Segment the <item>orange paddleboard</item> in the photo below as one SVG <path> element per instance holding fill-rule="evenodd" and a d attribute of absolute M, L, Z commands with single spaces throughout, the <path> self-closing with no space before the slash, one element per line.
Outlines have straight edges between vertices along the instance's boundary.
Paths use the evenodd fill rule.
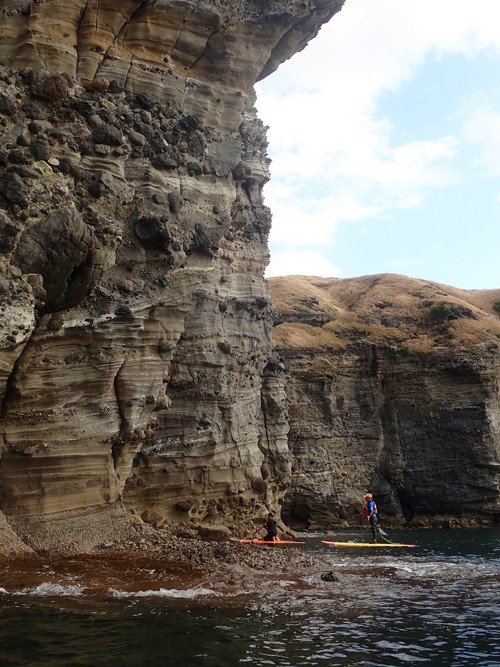
<path fill-rule="evenodd" d="M 230 540 L 236 542 L 244 544 L 272 545 L 274 546 L 278 545 L 295 544 L 304 544 L 304 542 L 297 541 L 291 540 L 286 540 L 268 541 L 256 539 L 248 539 L 230 538 Z"/>

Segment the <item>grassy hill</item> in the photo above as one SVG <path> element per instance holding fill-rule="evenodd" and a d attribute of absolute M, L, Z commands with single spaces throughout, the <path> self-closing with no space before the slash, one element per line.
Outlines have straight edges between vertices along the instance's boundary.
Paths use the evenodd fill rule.
<path fill-rule="evenodd" d="M 275 345 L 285 349 L 301 348 L 342 350 L 349 342 L 365 340 L 381 345 L 394 346 L 416 353 L 425 353 L 436 347 L 470 347 L 493 340 L 500 345 L 500 289 L 484 290 L 464 290 L 441 284 L 394 274 L 380 274 L 347 279 L 325 278 L 306 276 L 288 276 L 269 279 L 272 299 L 279 316 L 273 334 Z"/>

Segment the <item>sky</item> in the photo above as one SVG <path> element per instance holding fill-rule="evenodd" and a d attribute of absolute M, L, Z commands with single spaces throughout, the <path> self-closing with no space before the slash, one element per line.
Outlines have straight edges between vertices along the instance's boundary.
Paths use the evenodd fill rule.
<path fill-rule="evenodd" d="M 346 0 L 344 6 L 306 47 L 257 86 L 257 112 L 268 128 L 271 179 L 264 189 L 264 199 L 273 216 L 270 244 L 271 259 L 265 277 L 296 274 L 343 278 L 384 273 L 396 273 L 466 289 L 500 289 L 500 0 Z"/>

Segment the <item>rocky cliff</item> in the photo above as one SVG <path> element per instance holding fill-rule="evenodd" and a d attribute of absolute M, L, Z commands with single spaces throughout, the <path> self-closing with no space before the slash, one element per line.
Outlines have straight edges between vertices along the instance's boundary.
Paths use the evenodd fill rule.
<path fill-rule="evenodd" d="M 299 277 L 274 278 L 270 281 L 273 300 L 280 314 L 273 335 L 290 377 L 285 388 L 288 400 L 290 430 L 288 439 L 292 457 L 292 480 L 283 505 L 283 517 L 294 526 L 340 526 L 364 521 L 359 513 L 366 488 L 374 490 L 383 519 L 395 525 L 408 522 L 412 525 L 450 525 L 449 517 L 455 517 L 457 525 L 491 524 L 500 522 L 500 290 L 468 291 L 396 275 L 379 275 L 346 280 Z"/>
<path fill-rule="evenodd" d="M 197 525 L 253 520 L 267 509 L 280 511 L 288 523 L 299 526 L 353 525 L 358 519 L 362 493 L 371 485 L 385 514 L 399 521 L 446 514 L 493 522 L 499 513 L 499 292 L 467 292 L 392 275 L 344 281 L 293 278 L 271 280 L 273 305 L 265 278 L 271 217 L 261 193 L 269 176 L 265 129 L 255 113 L 253 85 L 301 48 L 342 5 L 343 0 L 197 0 L 0 0 L 0 553 L 49 548 L 82 549 L 120 533 L 131 515 L 151 523 L 186 522 Z"/>
<path fill-rule="evenodd" d="M 0 387 L 1 417 L 0 498 L 8 522 L 28 544 L 41 527 L 32 517 L 60 516 L 60 512 L 91 512 L 126 506 L 152 521 L 217 519 L 219 515 L 277 507 L 290 480 L 283 368 L 272 361 L 271 306 L 263 273 L 268 260 L 269 210 L 263 205 L 262 188 L 269 176 L 265 129 L 255 114 L 253 85 L 300 49 L 341 6 L 344 0 L 196 0 L 0 0 Z"/>

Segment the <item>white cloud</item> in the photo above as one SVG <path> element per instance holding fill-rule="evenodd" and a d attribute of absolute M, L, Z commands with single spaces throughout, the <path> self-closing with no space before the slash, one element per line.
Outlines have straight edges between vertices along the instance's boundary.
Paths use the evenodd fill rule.
<path fill-rule="evenodd" d="M 306 245 L 311 248 L 324 248 L 333 245 L 335 233 L 339 223 L 377 215 L 381 210 L 374 205 L 370 206 L 364 205 L 356 199 L 343 198 L 332 195 L 325 197 L 313 191 L 303 193 L 295 198 L 287 196 L 288 188 L 279 186 L 272 191 L 270 198 L 266 196 L 266 203 L 271 209 L 273 216 L 273 240 L 289 248 L 298 248 Z"/>
<path fill-rule="evenodd" d="M 474 147 L 478 152 L 478 156 L 476 162 L 476 167 L 482 172 L 484 176 L 495 177 L 500 175 L 500 113 L 495 111 L 487 104 L 483 104 L 474 109 L 470 110 L 462 126 L 462 135 L 463 139 Z"/>
<path fill-rule="evenodd" d="M 269 278 L 275 276 L 296 274 L 326 277 L 339 277 L 340 273 L 340 269 L 325 258 L 322 253 L 311 250 L 296 250 L 292 251 L 278 250 L 274 254 L 273 264 L 268 267 L 265 277 Z"/>
<path fill-rule="evenodd" d="M 308 46 L 258 87 L 258 113 L 269 127 L 272 178 L 265 191 L 266 201 L 273 213 L 272 239 L 296 252 L 294 273 L 308 273 L 310 269 L 296 263 L 302 258 L 306 262 L 308 252 L 322 246 L 324 258 L 334 243 L 338 225 L 354 220 L 387 215 L 396 209 L 419 206 L 429 190 L 455 183 L 460 178 L 455 163 L 463 139 L 482 147 L 482 160 L 489 170 L 500 169 L 500 116 L 484 113 L 469 118 L 460 137 L 448 135 L 432 140 L 414 140 L 394 145 L 391 122 L 377 113 L 377 103 L 382 92 L 395 91 L 414 76 L 418 67 L 431 55 L 458 53 L 471 57 L 487 48 L 500 53 L 500 2 L 496 0 L 396 0 L 347 0 L 344 7 Z M 270 270 L 275 274 L 283 260 L 273 251 Z M 488 147 L 486 127 L 493 133 L 494 140 Z M 314 262 L 319 267 L 320 257 L 316 256 Z"/>

